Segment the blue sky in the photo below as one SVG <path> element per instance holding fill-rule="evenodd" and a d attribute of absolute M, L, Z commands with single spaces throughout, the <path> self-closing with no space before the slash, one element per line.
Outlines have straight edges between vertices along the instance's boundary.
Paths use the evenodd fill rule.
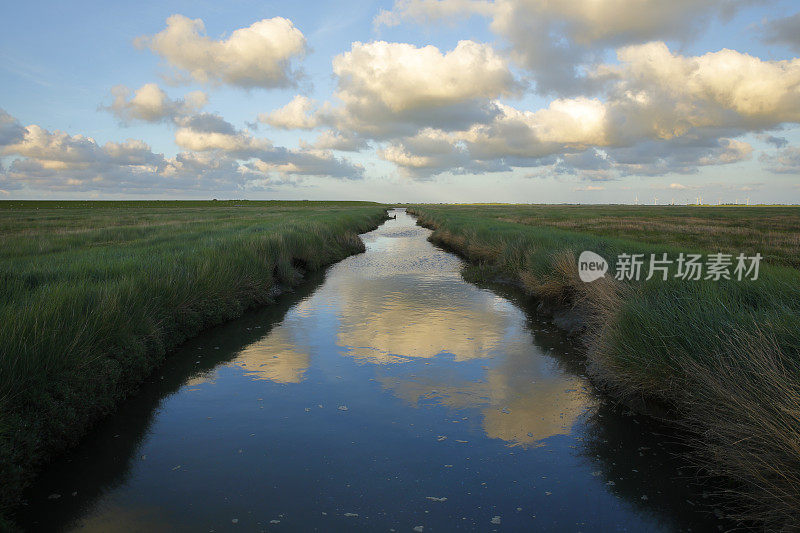
<path fill-rule="evenodd" d="M 800 203 L 800 40 L 790 32 L 798 5 L 790 1 L 677 0 L 668 4 L 653 0 L 567 0 L 557 9 L 540 0 L 402 0 L 395 2 L 302 3 L 270 2 L 146 2 L 129 5 L 102 2 L 18 3 L 5 7 L 6 20 L 36 22 L 8 25 L 0 35 L 0 183 L 0 198 L 289 198 L 406 201 L 634 202 L 733 201 Z M 161 107 L 144 113 L 133 97 L 146 83 Z M 233 32 L 276 17 L 236 45 L 224 48 Z M 287 111 L 290 121 L 266 117 L 300 95 L 309 105 Z M 205 105 L 178 106 L 191 92 L 203 92 Z M 351 141 L 347 147 L 319 140 L 329 132 Z M 166 22 L 173 14 L 185 16 L 183 30 Z M 127 97 L 114 101 L 113 87 L 128 87 Z M 204 27 L 186 30 L 191 20 L 201 20 Z M 166 40 L 170 35 L 185 39 L 180 46 Z"/>

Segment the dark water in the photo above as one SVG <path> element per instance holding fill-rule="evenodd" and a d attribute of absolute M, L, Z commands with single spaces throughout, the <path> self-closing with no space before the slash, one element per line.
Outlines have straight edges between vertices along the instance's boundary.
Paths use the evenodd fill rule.
<path fill-rule="evenodd" d="M 399 211 L 396 219 L 363 236 L 368 252 L 344 260 L 271 307 L 210 331 L 184 345 L 118 413 L 90 434 L 81 446 L 49 468 L 27 494 L 27 501 L 14 518 L 27 530 L 151 531 L 296 530 L 447 531 L 453 530 L 658 531 L 718 529 L 714 516 L 702 513 L 703 491 L 689 483 L 690 471 L 681 469 L 666 429 L 613 407 L 585 380 L 580 361 L 563 335 L 528 311 L 515 294 L 502 294 L 464 282 L 459 275 L 460 260 L 425 241 L 430 231 L 416 226 L 412 218 Z"/>

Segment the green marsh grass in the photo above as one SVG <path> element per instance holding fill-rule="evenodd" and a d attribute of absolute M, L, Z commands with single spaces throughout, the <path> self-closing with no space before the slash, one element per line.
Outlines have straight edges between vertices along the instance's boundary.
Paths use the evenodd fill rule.
<path fill-rule="evenodd" d="M 107 413 L 161 362 L 167 351 L 205 328 L 239 316 L 250 307 L 269 303 L 279 291 L 297 284 L 305 271 L 316 270 L 365 249 L 357 234 L 375 228 L 386 216 L 386 208 L 377 204 L 350 202 L 211 202 L 0 202 L 0 480 L 0 510 L 13 504 L 38 464 L 77 441 L 95 419 Z"/>
<path fill-rule="evenodd" d="M 422 224 L 435 230 L 430 240 L 465 256 L 481 274 L 517 283 L 530 294 L 557 307 L 569 309 L 585 319 L 583 335 L 589 367 L 597 382 L 631 406 L 668 414 L 674 422 L 692 431 L 693 457 L 705 472 L 723 481 L 732 503 L 728 512 L 735 518 L 776 530 L 800 528 L 800 297 L 799 244 L 800 209 L 787 207 L 523 206 L 443 206 L 421 205 L 410 208 Z M 764 254 L 758 280 L 686 281 L 672 278 L 635 282 L 621 282 L 609 277 L 587 284 L 578 278 L 577 257 L 583 250 L 591 250 L 611 261 L 610 272 L 619 253 L 669 254 L 673 259 L 679 252 Z"/>

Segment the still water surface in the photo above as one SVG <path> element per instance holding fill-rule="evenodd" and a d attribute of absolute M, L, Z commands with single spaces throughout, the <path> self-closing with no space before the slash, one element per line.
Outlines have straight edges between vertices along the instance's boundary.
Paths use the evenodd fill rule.
<path fill-rule="evenodd" d="M 720 523 L 699 510 L 703 494 L 680 468 L 664 428 L 610 405 L 586 380 L 580 360 L 562 334 L 529 311 L 519 296 L 468 284 L 460 276 L 461 260 L 427 242 L 428 230 L 416 226 L 413 218 L 397 210 L 397 218 L 362 236 L 368 251 L 341 261 L 271 307 L 209 331 L 185 344 L 114 417 L 99 425 L 82 444 L 43 473 L 15 518 L 27 530 L 143 531 L 360 530 L 380 531 L 523 530 L 566 531 L 663 531 L 716 529 Z"/>

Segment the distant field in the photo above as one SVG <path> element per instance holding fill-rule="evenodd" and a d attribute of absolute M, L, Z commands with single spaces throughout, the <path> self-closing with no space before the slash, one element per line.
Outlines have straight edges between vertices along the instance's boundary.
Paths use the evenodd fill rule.
<path fill-rule="evenodd" d="M 472 216 L 533 226 L 557 228 L 576 232 L 635 240 L 641 242 L 717 252 L 754 254 L 760 251 L 765 262 L 800 267 L 800 207 L 769 206 L 581 206 L 559 205 L 458 205 L 445 207 L 450 215 Z M 439 206 L 425 206 L 426 211 L 436 210 Z"/>
<path fill-rule="evenodd" d="M 297 284 L 304 271 L 317 269 L 364 249 L 357 234 L 376 227 L 385 217 L 385 207 L 371 203 L 345 202 L 263 202 L 235 201 L 177 202 L 32 202 L 0 201 L 0 480 L 0 508 L 12 502 L 35 465 L 50 454 L 76 440 L 96 417 L 106 412 L 156 366 L 168 350 L 205 327 L 236 317 L 251 306 L 270 302 L 278 288 Z"/>

